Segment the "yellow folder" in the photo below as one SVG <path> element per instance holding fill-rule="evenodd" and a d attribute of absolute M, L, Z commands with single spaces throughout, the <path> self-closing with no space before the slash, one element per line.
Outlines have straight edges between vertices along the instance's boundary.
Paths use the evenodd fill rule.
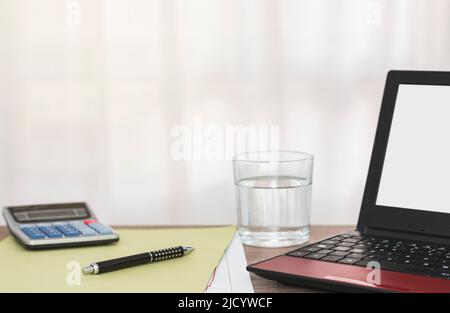
<path fill-rule="evenodd" d="M 119 229 L 120 239 L 118 243 L 108 245 L 37 251 L 30 251 L 26 250 L 16 242 L 14 238 L 8 237 L 0 242 L 0 292 L 203 292 L 206 287 L 211 275 L 216 267 L 233 237 L 235 230 L 235 226 L 227 227 L 185 228 L 140 230 Z M 81 268 L 90 263 L 179 245 L 194 246 L 196 251 L 184 257 L 152 264 L 144 265 L 99 275 L 86 276 L 81 274 Z"/>

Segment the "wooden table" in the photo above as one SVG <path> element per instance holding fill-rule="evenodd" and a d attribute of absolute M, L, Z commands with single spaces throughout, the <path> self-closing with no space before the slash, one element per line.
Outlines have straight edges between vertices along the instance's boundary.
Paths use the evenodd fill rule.
<path fill-rule="evenodd" d="M 318 292 L 315 290 L 287 285 L 261 278 L 251 273 L 251 277 L 255 292 L 264 292 L 268 293 L 279 292 L 303 293 L 306 292 Z M 245 246 L 244 248 L 247 260 L 247 263 L 251 264 L 261 260 L 275 256 L 286 252 L 295 249 L 295 247 L 273 249 L 249 247 Z M 341 232 L 354 229 L 354 226 L 312 226 L 311 231 L 311 238 L 310 242 L 314 242 Z M 9 233 L 6 227 L 0 226 L 0 239 L 6 237 Z"/>

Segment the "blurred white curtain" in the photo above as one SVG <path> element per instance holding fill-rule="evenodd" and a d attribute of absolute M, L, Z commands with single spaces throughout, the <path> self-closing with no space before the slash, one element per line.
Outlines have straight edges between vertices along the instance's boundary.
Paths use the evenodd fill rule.
<path fill-rule="evenodd" d="M 450 2 L 446 0 L 349 0 L 343 1 L 295 0 L 159 0 L 107 0 L 0 0 L 0 205 L 76 201 L 87 200 L 105 222 L 117 224 L 226 224 L 235 222 L 235 209 L 231 162 L 227 160 L 173 160 L 171 150 L 175 140 L 170 134 L 176 125 L 185 125 L 190 130 L 199 118 L 203 124 L 221 127 L 229 125 L 278 125 L 281 137 L 280 148 L 306 151 L 316 155 L 313 204 L 313 223 L 355 223 L 363 191 L 386 72 L 390 69 L 450 70 Z"/>

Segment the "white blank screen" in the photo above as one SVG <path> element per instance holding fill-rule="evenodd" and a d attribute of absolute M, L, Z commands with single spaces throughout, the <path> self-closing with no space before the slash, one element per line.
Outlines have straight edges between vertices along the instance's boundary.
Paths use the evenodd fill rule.
<path fill-rule="evenodd" d="M 410 85 L 404 84 L 399 87 L 389 139 L 376 204 L 386 206 L 450 213 L 450 86 L 420 85 Z"/>

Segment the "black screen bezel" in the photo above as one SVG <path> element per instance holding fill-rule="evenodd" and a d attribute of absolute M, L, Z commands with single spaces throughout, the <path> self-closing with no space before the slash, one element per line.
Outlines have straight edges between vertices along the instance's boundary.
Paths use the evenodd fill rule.
<path fill-rule="evenodd" d="M 74 203 L 52 204 L 31 205 L 19 206 L 7 207 L 11 215 L 16 222 L 20 224 L 31 224 L 51 222 L 59 221 L 74 220 L 78 220 L 91 219 L 92 215 L 90 210 L 86 203 L 83 203 Z M 14 213 L 18 212 L 35 211 L 43 210 L 62 209 L 77 209 L 82 208 L 86 210 L 87 216 L 85 217 L 73 217 L 50 219 L 41 219 L 37 221 L 19 221 L 16 217 Z"/>
<path fill-rule="evenodd" d="M 374 144 L 359 217 L 357 229 L 363 231 L 368 228 L 374 228 L 438 236 L 450 237 L 450 214 L 444 213 L 425 211 L 414 209 L 393 207 L 376 205 L 376 202 L 387 146 L 394 113 L 399 84 L 434 85 L 439 85 L 450 86 L 450 72 L 414 71 L 390 71 L 387 76 Z"/>

